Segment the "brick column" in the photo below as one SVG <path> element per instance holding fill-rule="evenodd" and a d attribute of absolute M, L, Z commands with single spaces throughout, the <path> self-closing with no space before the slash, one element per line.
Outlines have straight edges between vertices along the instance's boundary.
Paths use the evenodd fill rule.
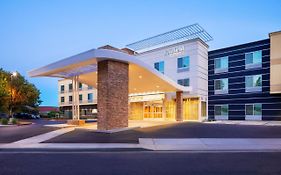
<path fill-rule="evenodd" d="M 177 91 L 176 94 L 176 121 L 183 121 L 183 92 L 181 91 Z"/>
<path fill-rule="evenodd" d="M 97 101 L 98 113 L 98 119 L 97 124 L 98 130 L 108 130 L 126 127 L 128 127 L 128 67 L 129 67 L 127 63 L 120 62 L 116 61 L 106 60 L 98 62 L 98 89 L 97 87 L 98 95 Z"/>

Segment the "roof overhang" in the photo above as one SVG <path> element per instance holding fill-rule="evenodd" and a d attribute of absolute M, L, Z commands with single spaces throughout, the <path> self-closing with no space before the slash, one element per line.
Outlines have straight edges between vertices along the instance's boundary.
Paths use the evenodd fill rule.
<path fill-rule="evenodd" d="M 182 91 L 187 92 L 191 91 L 191 87 L 181 86 L 171 79 L 153 68 L 137 58 L 136 56 L 121 52 L 112 50 L 104 49 L 93 49 L 88 51 L 72 56 L 50 64 L 40 68 L 33 70 L 28 73 L 30 77 L 56 77 L 70 79 L 74 76 L 79 75 L 79 81 L 97 88 L 97 62 L 105 60 L 113 60 L 128 63 L 129 65 L 129 93 L 132 94 L 136 93 L 159 92 L 169 92 Z"/>

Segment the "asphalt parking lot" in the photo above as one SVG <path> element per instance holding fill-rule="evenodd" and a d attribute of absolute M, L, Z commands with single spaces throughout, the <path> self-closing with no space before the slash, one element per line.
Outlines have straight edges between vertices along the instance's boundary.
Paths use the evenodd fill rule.
<path fill-rule="evenodd" d="M 60 128 L 48 127 L 44 126 L 45 124 L 58 123 L 63 123 L 63 121 L 51 121 L 42 119 L 39 119 L 35 120 L 27 120 L 34 123 L 30 125 L 12 126 L 1 126 L 0 129 L 0 143 L 9 143 L 17 141 L 23 139 L 50 132 Z"/>
<path fill-rule="evenodd" d="M 245 125 L 214 124 L 194 122 L 187 122 L 183 123 L 171 124 L 166 125 L 158 126 L 147 128 L 143 128 L 109 134 L 103 133 L 98 133 L 91 130 L 81 129 L 77 129 L 73 131 L 54 138 L 49 140 L 45 141 L 45 143 L 138 143 L 138 138 L 281 138 L 281 126 Z"/>

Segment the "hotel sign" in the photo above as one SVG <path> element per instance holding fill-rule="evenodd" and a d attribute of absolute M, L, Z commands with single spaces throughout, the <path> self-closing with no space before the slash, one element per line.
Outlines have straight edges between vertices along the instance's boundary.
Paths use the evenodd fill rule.
<path fill-rule="evenodd" d="M 142 95 L 130 96 L 129 98 L 129 102 L 137 102 L 152 101 L 160 100 L 164 99 L 164 94 L 151 94 L 147 95 Z"/>
<path fill-rule="evenodd" d="M 184 46 L 178 46 L 180 47 L 175 47 L 171 49 L 166 50 L 165 52 L 165 56 L 176 56 L 182 54 L 183 54 L 185 49 L 184 50 Z"/>

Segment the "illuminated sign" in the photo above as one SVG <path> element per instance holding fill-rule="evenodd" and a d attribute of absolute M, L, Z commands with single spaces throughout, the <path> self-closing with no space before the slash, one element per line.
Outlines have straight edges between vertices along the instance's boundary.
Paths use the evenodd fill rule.
<path fill-rule="evenodd" d="M 179 55 L 184 53 L 184 46 L 178 46 L 180 47 L 176 47 L 165 51 L 165 56 L 174 56 Z"/>
<path fill-rule="evenodd" d="M 144 95 L 130 96 L 129 98 L 129 102 L 137 102 L 152 101 L 160 100 L 164 99 L 164 94 L 152 94 L 148 95 Z"/>

